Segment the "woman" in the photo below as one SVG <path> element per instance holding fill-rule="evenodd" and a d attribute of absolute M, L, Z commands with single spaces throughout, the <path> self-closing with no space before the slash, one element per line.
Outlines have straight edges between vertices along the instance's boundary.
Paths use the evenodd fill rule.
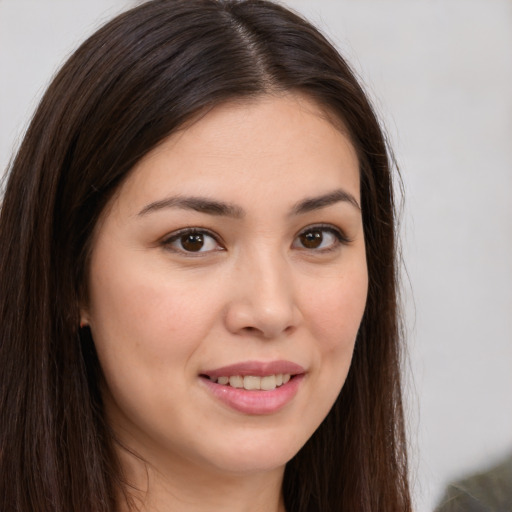
<path fill-rule="evenodd" d="M 234 510 L 303 511 L 410 511 L 400 384 L 393 198 L 389 160 L 384 138 L 368 101 L 344 60 L 311 25 L 283 8 L 265 1 L 153 0 L 119 16 L 87 40 L 66 63 L 45 94 L 10 170 L 0 220 L 2 306 L 0 310 L 2 379 L 1 510 L 30 511 Z"/>

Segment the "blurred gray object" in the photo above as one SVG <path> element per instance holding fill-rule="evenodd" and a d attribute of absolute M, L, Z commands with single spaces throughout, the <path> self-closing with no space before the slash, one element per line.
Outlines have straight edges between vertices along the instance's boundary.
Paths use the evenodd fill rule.
<path fill-rule="evenodd" d="M 458 482 L 449 485 L 444 496 L 435 512 L 512 512 L 512 455 L 503 462 L 487 471 L 475 474 Z"/>

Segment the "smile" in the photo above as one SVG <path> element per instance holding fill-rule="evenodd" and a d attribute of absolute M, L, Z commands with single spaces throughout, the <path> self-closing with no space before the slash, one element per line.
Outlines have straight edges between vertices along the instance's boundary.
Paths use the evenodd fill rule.
<path fill-rule="evenodd" d="M 229 408 L 238 412 L 251 415 L 268 415 L 278 412 L 291 402 L 299 390 L 306 374 L 305 369 L 299 365 L 288 361 L 259 362 L 247 361 L 200 373 L 201 380 L 212 397 Z"/>
<path fill-rule="evenodd" d="M 276 374 L 262 377 L 249 375 L 243 376 L 238 375 L 227 377 L 228 376 L 214 377 L 210 377 L 211 381 L 221 385 L 230 386 L 234 388 L 242 388 L 246 390 L 260 390 L 269 391 L 277 388 L 290 381 L 291 375 L 289 374 Z"/>

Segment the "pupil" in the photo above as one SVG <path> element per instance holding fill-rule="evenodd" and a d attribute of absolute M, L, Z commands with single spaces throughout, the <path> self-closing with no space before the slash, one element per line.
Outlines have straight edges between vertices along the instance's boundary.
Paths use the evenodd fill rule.
<path fill-rule="evenodd" d="M 194 233 L 196 234 L 188 234 L 181 237 L 181 242 L 182 246 L 185 250 L 195 252 L 200 251 L 204 244 L 203 234 Z"/>
<path fill-rule="evenodd" d="M 321 231 L 310 231 L 301 235 L 301 241 L 304 247 L 313 249 L 318 247 L 321 245 L 323 238 Z"/>

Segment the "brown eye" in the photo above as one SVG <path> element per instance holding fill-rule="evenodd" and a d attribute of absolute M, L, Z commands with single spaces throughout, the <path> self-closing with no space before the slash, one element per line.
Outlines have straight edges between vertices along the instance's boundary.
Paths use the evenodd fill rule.
<path fill-rule="evenodd" d="M 181 245 L 185 251 L 194 252 L 201 251 L 204 245 L 204 238 L 203 234 L 199 233 L 192 233 L 181 236 L 180 239 Z"/>
<path fill-rule="evenodd" d="M 185 254 L 191 254 L 195 253 L 199 254 L 220 251 L 224 250 L 223 246 L 219 243 L 214 235 L 207 232 L 194 229 L 185 229 L 176 233 L 172 236 L 163 241 L 163 245 L 174 252 Z"/>
<path fill-rule="evenodd" d="M 310 249 L 315 249 L 321 246 L 323 241 L 323 234 L 321 230 L 312 230 L 302 233 L 299 237 L 300 241 L 303 247 Z"/>
<path fill-rule="evenodd" d="M 334 226 L 313 226 L 304 230 L 298 234 L 292 245 L 293 248 L 319 252 L 325 252 L 336 249 L 341 244 L 349 242 L 339 229 Z"/>

